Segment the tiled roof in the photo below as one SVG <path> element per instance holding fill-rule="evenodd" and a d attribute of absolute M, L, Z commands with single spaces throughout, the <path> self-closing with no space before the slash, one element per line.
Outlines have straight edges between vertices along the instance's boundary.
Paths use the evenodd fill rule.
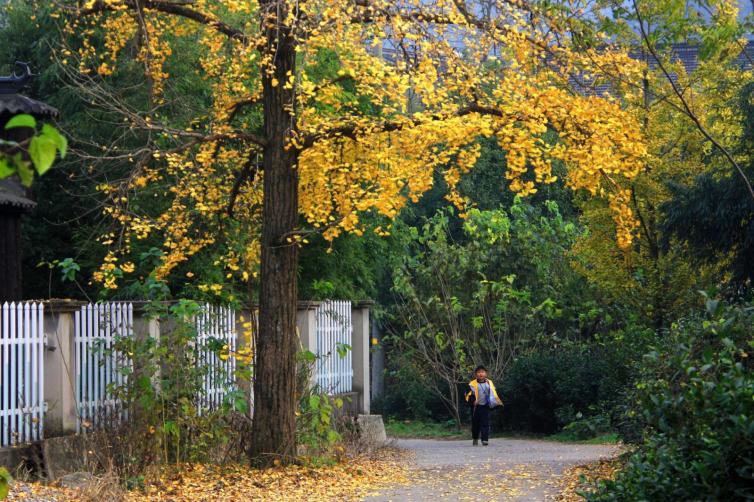
<path fill-rule="evenodd" d="M 25 196 L 25 190 L 18 181 L 12 178 L 7 178 L 9 179 L 0 180 L 0 207 L 11 207 L 23 210 L 32 210 L 36 205 L 36 203 Z"/>
<path fill-rule="evenodd" d="M 19 94 L 0 94 L 0 114 L 8 113 L 13 115 L 22 113 L 31 114 L 39 118 L 56 117 L 59 113 L 57 109 L 44 103 L 40 102 Z"/>

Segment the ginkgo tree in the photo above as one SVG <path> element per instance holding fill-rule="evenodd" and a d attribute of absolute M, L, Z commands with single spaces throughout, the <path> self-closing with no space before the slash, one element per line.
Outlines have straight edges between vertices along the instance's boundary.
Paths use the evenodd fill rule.
<path fill-rule="evenodd" d="M 149 142 L 136 151 L 118 152 L 133 161 L 133 171 L 121 181 L 101 185 L 111 203 L 106 210 L 122 227 L 120 239 L 105 238 L 111 248 L 97 277 L 108 287 L 117 287 L 115 271 L 129 272 L 132 243 L 155 234 L 163 238 L 164 253 L 156 273 L 164 277 L 199 251 L 222 240 L 229 242 L 224 262 L 229 272 L 250 281 L 259 268 L 259 309 L 254 358 L 254 415 L 250 456 L 258 463 L 288 462 L 295 458 L 295 397 L 291 382 L 295 371 L 298 249 L 314 231 L 332 240 L 343 232 L 363 233 L 362 215 L 372 211 L 389 219 L 431 187 L 434 173 L 441 172 L 450 188 L 449 198 L 462 209 L 472 204 L 454 190 L 460 178 L 473 167 L 480 152 L 478 137 L 494 138 L 507 155 L 499 175 L 520 195 L 532 194 L 540 183 L 553 183 L 552 162 L 568 165 L 567 186 L 608 199 L 621 244 L 629 245 L 636 225 L 624 185 L 641 171 L 645 148 L 637 121 L 615 98 L 584 91 L 603 82 L 604 69 L 639 72 L 640 68 L 623 52 L 611 50 L 610 40 L 590 31 L 584 7 L 575 1 L 564 6 L 521 0 L 163 0 L 91 0 L 62 3 L 63 28 L 81 41 L 60 51 L 61 62 L 75 67 L 81 88 L 91 102 L 121 114 L 131 128 L 149 132 Z M 175 126 L 161 114 L 165 92 L 182 76 L 169 73 L 169 62 L 190 43 L 211 104 L 189 123 Z M 129 57 L 142 63 L 151 103 L 139 110 L 110 96 L 103 83 Z M 135 194 L 151 189 L 170 203 L 159 216 L 142 215 L 129 202 Z M 593 36 L 595 49 L 575 50 L 575 40 Z M 390 227 L 377 227 L 375 231 L 384 235 Z"/>

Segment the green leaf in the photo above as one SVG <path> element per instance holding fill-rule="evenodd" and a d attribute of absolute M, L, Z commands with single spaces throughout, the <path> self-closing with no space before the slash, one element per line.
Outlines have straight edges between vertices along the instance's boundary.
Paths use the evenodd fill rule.
<path fill-rule="evenodd" d="M 74 281 L 76 277 L 77 272 L 80 272 L 80 266 L 71 258 L 66 258 L 56 266 L 61 269 L 63 282 L 68 281 Z"/>
<path fill-rule="evenodd" d="M 9 473 L 4 467 L 0 467 L 0 500 L 4 500 L 7 496 L 9 492 L 10 482 L 13 480 Z"/>
<path fill-rule="evenodd" d="M 315 410 L 319 408 L 320 402 L 320 396 L 316 395 L 311 395 L 309 398 L 309 404 L 311 408 Z"/>
<path fill-rule="evenodd" d="M 55 144 L 57 148 L 60 153 L 60 157 L 64 158 L 67 152 L 68 141 L 66 137 L 59 133 L 57 129 L 45 123 L 42 128 L 42 135 L 51 139 Z"/>
<path fill-rule="evenodd" d="M 32 184 L 34 175 L 32 170 L 28 166 L 25 162 L 20 162 L 17 166 L 17 172 L 20 178 L 23 185 L 29 188 Z"/>
<path fill-rule="evenodd" d="M 15 116 L 9 120 L 6 124 L 4 128 L 6 130 L 19 127 L 23 127 L 36 128 L 36 121 L 33 116 L 26 114 L 21 114 Z"/>
<path fill-rule="evenodd" d="M 334 443 L 340 439 L 340 435 L 334 430 L 330 429 L 327 433 L 327 441 L 330 443 Z"/>
<path fill-rule="evenodd" d="M 10 176 L 16 172 L 15 168 L 11 166 L 8 162 L 6 158 L 0 157 L 0 179 L 6 178 Z"/>
<path fill-rule="evenodd" d="M 165 421 L 162 428 L 165 434 L 175 436 L 173 437 L 178 437 L 180 433 L 179 429 L 177 425 L 174 421 Z"/>
<path fill-rule="evenodd" d="M 29 151 L 32 161 L 38 173 L 42 175 L 50 169 L 55 159 L 56 149 L 57 149 L 55 141 L 46 136 L 35 136 L 31 141 Z"/>
<path fill-rule="evenodd" d="M 336 351 L 338 355 L 341 359 L 346 357 L 348 352 L 353 348 L 350 345 L 339 342 L 336 345 Z"/>

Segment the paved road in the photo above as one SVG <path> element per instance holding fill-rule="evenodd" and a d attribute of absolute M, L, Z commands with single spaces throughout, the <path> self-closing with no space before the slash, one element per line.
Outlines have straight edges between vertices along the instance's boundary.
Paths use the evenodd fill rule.
<path fill-rule="evenodd" d="M 619 447 L 611 445 L 585 445 L 533 440 L 503 439 L 492 439 L 489 446 L 472 446 L 471 441 L 447 440 L 415 440 L 398 440 L 397 445 L 415 452 L 415 459 L 412 474 L 416 482 L 407 486 L 398 486 L 373 495 L 365 500 L 372 502 L 472 501 L 539 501 L 554 500 L 558 493 L 558 478 L 566 468 L 617 455 Z"/>

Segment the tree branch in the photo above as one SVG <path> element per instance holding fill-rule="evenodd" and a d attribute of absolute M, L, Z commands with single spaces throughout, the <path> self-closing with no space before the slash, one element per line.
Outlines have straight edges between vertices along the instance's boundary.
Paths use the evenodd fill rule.
<path fill-rule="evenodd" d="M 639 26 L 641 36 L 648 50 L 657 62 L 658 66 L 670 84 L 674 93 L 681 103 L 685 114 L 690 118 L 702 135 L 718 149 L 739 174 L 743 180 L 747 188 L 750 195 L 754 200 L 754 189 L 751 184 L 746 175 L 728 150 L 711 135 L 704 126 L 699 118 L 691 109 L 681 90 L 673 79 L 650 41 L 647 33 L 644 27 L 644 22 L 637 4 L 636 0 L 632 0 L 633 5 Z"/>
<path fill-rule="evenodd" d="M 233 218 L 234 216 L 235 205 L 237 198 L 244 183 L 248 180 L 254 182 L 257 174 L 261 168 L 260 163 L 254 162 L 254 158 L 258 155 L 258 152 L 254 151 L 249 154 L 249 157 L 236 177 L 234 184 L 229 195 L 229 200 L 227 208 L 227 213 L 228 217 Z"/>
<path fill-rule="evenodd" d="M 504 117 L 503 113 L 499 110 L 495 108 L 482 106 L 474 104 L 461 108 L 455 112 L 447 115 L 432 115 L 427 120 L 409 119 L 403 122 L 386 122 L 376 126 L 372 124 L 363 128 L 363 132 L 371 134 L 397 131 L 412 127 L 416 127 L 430 122 L 465 116 L 474 113 L 500 117 Z M 357 124 L 346 124 L 305 136 L 300 150 L 304 150 L 311 147 L 319 141 L 337 137 L 346 137 L 356 140 L 361 127 Z"/>
<path fill-rule="evenodd" d="M 195 10 L 188 7 L 183 3 L 179 3 L 162 0 L 143 0 L 141 3 L 134 0 L 125 0 L 120 4 L 112 4 L 102 0 L 97 0 L 91 7 L 84 9 L 69 9 L 81 16 L 85 16 L 101 12 L 120 10 L 120 6 L 125 6 L 130 9 L 138 10 L 140 6 L 144 9 L 149 9 L 182 17 L 210 27 L 232 39 L 240 41 L 244 44 L 248 44 L 248 38 L 244 32 L 229 25 L 207 14 Z"/>

